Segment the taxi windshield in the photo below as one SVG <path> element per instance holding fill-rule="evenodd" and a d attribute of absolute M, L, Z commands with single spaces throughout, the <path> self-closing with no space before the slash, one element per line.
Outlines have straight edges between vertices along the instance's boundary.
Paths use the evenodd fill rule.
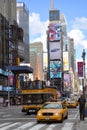
<path fill-rule="evenodd" d="M 62 104 L 50 103 L 45 105 L 44 104 L 43 108 L 50 109 L 61 109 L 62 108 Z"/>

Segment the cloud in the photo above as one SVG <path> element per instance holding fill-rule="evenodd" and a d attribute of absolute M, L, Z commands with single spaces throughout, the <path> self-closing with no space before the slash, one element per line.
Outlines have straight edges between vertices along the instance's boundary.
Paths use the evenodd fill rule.
<path fill-rule="evenodd" d="M 83 17 L 79 18 L 77 16 L 72 24 L 72 27 L 76 29 L 87 30 L 87 18 Z"/>
<path fill-rule="evenodd" d="M 29 24 L 30 30 L 30 42 L 34 42 L 41 41 L 43 44 L 45 50 L 46 48 L 46 32 L 48 25 L 49 21 L 48 20 L 44 21 L 41 21 L 40 16 L 41 15 L 37 13 L 34 13 L 30 14 L 29 18 L 29 22 L 30 26 Z"/>
<path fill-rule="evenodd" d="M 35 38 L 37 39 L 32 40 L 32 44 L 34 42 L 39 42 L 39 41 L 43 43 L 43 50 L 46 51 L 47 51 L 47 38 L 46 34 L 47 33 L 43 34 L 39 37 Z"/>
<path fill-rule="evenodd" d="M 30 14 L 29 19 L 29 24 L 30 30 L 29 28 L 30 32 L 29 30 L 30 34 L 30 40 L 31 44 L 33 42 L 37 42 L 39 41 L 43 43 L 44 50 L 46 50 L 47 46 L 46 44 L 48 43 L 46 43 L 47 37 L 46 32 L 48 25 L 49 21 L 48 20 L 44 21 L 41 20 L 40 15 L 41 14 L 35 13 L 34 12 Z M 74 39 L 74 43 L 75 47 L 78 46 L 82 46 L 83 48 L 87 48 L 87 41 L 84 31 L 87 33 L 86 31 L 87 27 L 87 18 L 83 17 L 80 18 L 76 17 L 75 20 L 72 21 L 71 24 L 72 29 L 68 32 L 68 36 Z"/>
<path fill-rule="evenodd" d="M 46 21 L 41 21 L 40 16 L 40 14 L 36 13 L 32 13 L 29 18 L 29 23 L 30 21 L 29 25 L 30 23 L 30 31 L 32 35 L 34 35 L 46 33 L 47 28 L 48 24 L 48 20 Z"/>
<path fill-rule="evenodd" d="M 87 18 L 82 17 L 80 18 L 75 18 L 75 19 L 72 23 L 71 21 L 72 25 L 71 23 L 72 30 L 68 32 L 68 36 L 74 39 L 74 45 L 76 46 L 80 46 L 80 44 L 83 48 L 87 49 L 87 40 L 85 35 L 87 32 Z"/>
<path fill-rule="evenodd" d="M 73 31 L 72 29 L 69 33 L 68 31 L 68 35 L 69 37 L 74 39 L 75 45 L 82 45 L 82 41 L 83 41 L 85 37 L 83 33 L 81 32 L 83 31 L 73 29 Z"/>

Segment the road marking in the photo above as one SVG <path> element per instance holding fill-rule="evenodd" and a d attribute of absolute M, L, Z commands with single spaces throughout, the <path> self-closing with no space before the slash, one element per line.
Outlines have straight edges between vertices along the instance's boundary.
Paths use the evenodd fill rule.
<path fill-rule="evenodd" d="M 3 115 L 3 117 L 9 117 L 13 115 L 11 115 Z"/>
<path fill-rule="evenodd" d="M 33 119 L 31 120 L 35 119 L 34 120 L 37 118 L 6 118 L 4 119 L 0 119 L 1 120 L 22 120 L 27 119 L 25 120 Z"/>
<path fill-rule="evenodd" d="M 0 128 L 7 125 L 11 123 L 11 122 L 7 123 L 0 124 Z"/>
<path fill-rule="evenodd" d="M 0 112 L 0 114 L 4 113 L 5 112 Z"/>
<path fill-rule="evenodd" d="M 60 130 L 72 130 L 73 124 L 75 123 L 65 123 L 63 128 Z"/>
<path fill-rule="evenodd" d="M 34 125 L 36 123 L 34 122 L 31 122 L 27 123 L 21 126 L 16 129 L 13 130 L 23 130 Z"/>
<path fill-rule="evenodd" d="M 53 129 L 56 125 L 55 124 L 51 124 L 46 130 L 53 130 Z"/>
<path fill-rule="evenodd" d="M 68 119 L 76 119 L 79 113 L 79 112 L 78 110 L 76 114 L 72 114 L 68 116 Z"/>
<path fill-rule="evenodd" d="M 39 130 L 45 127 L 46 126 L 48 125 L 46 124 L 44 124 L 40 123 L 42 124 L 38 124 L 35 122 L 28 122 L 24 124 L 23 124 L 20 122 L 11 123 L 13 122 L 6 122 L 8 123 L 4 123 L 0 125 L 0 130 L 5 130 L 9 129 L 10 130 L 10 129 L 15 130 L 23 130 L 27 129 L 28 130 L 36 130 L 34 129 Z M 61 130 L 72 130 L 72 128 L 74 124 L 73 122 L 69 123 L 65 123 L 65 124 Z M 50 124 L 47 129 L 46 127 L 45 130 L 53 130 L 54 128 L 59 126 L 61 124 Z"/>
<path fill-rule="evenodd" d="M 38 124 L 29 129 L 27 130 L 36 130 L 34 129 L 39 130 L 43 127 L 47 125 L 45 124 Z"/>
<path fill-rule="evenodd" d="M 7 130 L 7 129 L 17 125 L 22 124 L 19 122 L 17 122 L 12 124 L 2 127 L 4 128 L 0 128 L 0 130 Z"/>

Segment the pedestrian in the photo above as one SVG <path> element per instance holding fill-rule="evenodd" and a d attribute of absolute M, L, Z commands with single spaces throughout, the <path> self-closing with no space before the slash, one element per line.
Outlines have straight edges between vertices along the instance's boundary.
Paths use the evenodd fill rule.
<path fill-rule="evenodd" d="M 33 83 L 31 79 L 29 79 L 28 86 L 29 84 L 29 89 L 33 89 Z"/>
<path fill-rule="evenodd" d="M 40 81 L 37 76 L 35 82 L 35 87 L 36 89 L 40 89 L 41 88 L 40 83 Z"/>
<path fill-rule="evenodd" d="M 80 116 L 80 120 L 84 120 L 85 116 L 85 106 L 86 100 L 84 95 L 81 95 L 81 96 L 78 101 L 79 103 L 79 110 Z"/>

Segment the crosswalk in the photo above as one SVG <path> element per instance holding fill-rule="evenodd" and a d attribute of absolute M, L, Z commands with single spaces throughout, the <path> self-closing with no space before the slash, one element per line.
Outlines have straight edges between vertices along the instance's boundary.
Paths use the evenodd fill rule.
<path fill-rule="evenodd" d="M 54 123 L 50 124 L 42 123 L 38 124 L 35 122 L 24 122 L 26 123 L 18 122 L 9 122 L 11 121 L 4 123 L 5 122 L 1 123 L 0 124 L 0 130 L 40 130 L 44 129 L 47 130 L 51 130 L 55 129 L 56 130 L 60 130 L 60 128 L 59 126 L 61 126 L 61 123 Z M 66 130 L 67 129 L 72 130 L 73 124 L 72 122 L 66 122 L 62 128 L 61 129 L 62 130 Z"/>

